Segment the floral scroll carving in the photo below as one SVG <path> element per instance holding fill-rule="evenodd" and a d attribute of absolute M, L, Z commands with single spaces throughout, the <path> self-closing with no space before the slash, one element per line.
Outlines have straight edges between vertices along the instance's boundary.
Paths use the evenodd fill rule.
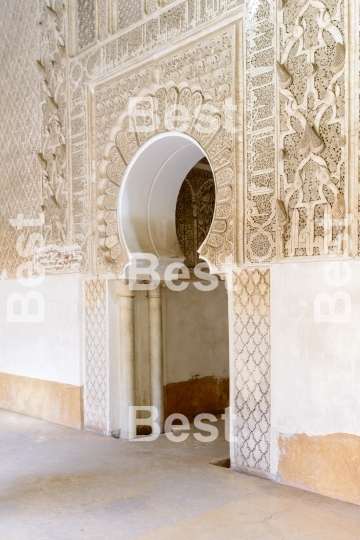
<path fill-rule="evenodd" d="M 99 264 L 103 260 L 111 267 L 113 272 L 119 273 L 126 262 L 126 257 L 117 229 L 117 203 L 119 189 L 125 169 L 130 161 L 142 144 L 151 137 L 168 130 L 164 112 L 177 103 L 188 109 L 191 121 L 183 132 L 194 138 L 201 146 L 208 157 L 213 170 L 216 189 L 215 217 L 210 231 L 201 248 L 201 258 L 208 261 L 210 265 L 217 268 L 226 265 L 235 265 L 236 259 L 234 220 L 235 216 L 235 188 L 234 135 L 229 124 L 228 109 L 229 101 L 233 95 L 234 38 L 235 32 L 232 28 L 172 57 L 158 65 L 152 66 L 151 80 L 148 87 L 129 94 L 142 95 L 137 108 L 148 107 L 150 99 L 156 104 L 158 121 L 155 132 L 139 133 L 134 124 L 134 119 L 126 101 L 119 110 L 117 122 L 111 125 L 110 119 L 102 114 L 106 111 L 106 102 L 116 97 L 120 82 L 112 83 L 112 87 L 107 89 L 101 88 L 97 94 L 98 126 L 98 140 L 104 140 L 105 146 L 97 147 L 104 158 L 100 159 L 98 190 L 98 235 L 101 254 Z M 207 133 L 197 129 L 198 113 L 204 105 L 213 112 L 212 123 L 216 119 L 217 127 Z M 132 88 L 137 87 L 139 77 L 147 77 L 146 71 L 132 76 Z M 103 136 L 104 128 L 108 136 Z"/>
<path fill-rule="evenodd" d="M 65 245 L 68 239 L 67 222 L 68 217 L 67 210 L 68 199 L 67 176 L 66 105 L 67 75 L 65 41 L 65 7 L 62 0 L 45 0 L 41 18 L 41 52 L 38 65 L 41 81 L 43 123 L 41 149 L 39 153 L 39 158 L 42 169 L 42 206 L 45 217 L 44 234 L 46 244 Z"/>
<path fill-rule="evenodd" d="M 280 195 L 287 218 L 281 225 L 278 217 L 280 236 L 280 255 L 286 257 L 310 257 L 341 253 L 343 248 L 343 236 L 346 210 L 345 205 L 346 180 L 345 175 L 345 64 L 346 52 L 344 40 L 344 0 L 309 0 L 305 1 L 287 0 L 280 12 L 281 48 L 281 58 L 277 68 L 280 94 Z"/>
<path fill-rule="evenodd" d="M 215 206 L 215 187 L 212 172 L 209 170 L 194 168 L 187 176 L 181 188 L 177 202 L 176 217 L 176 227 L 179 243 L 185 257 L 185 263 L 188 267 L 193 268 L 200 262 L 199 258 L 198 249 L 204 242 L 210 229 L 213 218 Z"/>

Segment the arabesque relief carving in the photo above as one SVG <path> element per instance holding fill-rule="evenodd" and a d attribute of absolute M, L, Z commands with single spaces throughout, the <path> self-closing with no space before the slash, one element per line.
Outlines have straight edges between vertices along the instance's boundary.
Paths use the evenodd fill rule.
<path fill-rule="evenodd" d="M 176 228 L 178 240 L 185 257 L 185 264 L 190 268 L 194 268 L 200 261 L 198 249 L 204 242 L 211 227 L 215 208 L 215 186 L 213 176 L 211 170 L 202 169 L 195 167 L 187 176 L 180 190 L 177 203 L 176 214 Z"/>
<path fill-rule="evenodd" d="M 68 208 L 67 161 L 66 121 L 67 111 L 67 60 L 65 46 L 65 6 L 63 0 L 44 0 L 40 26 L 41 30 L 41 51 L 38 66 L 41 80 L 43 121 L 41 149 L 38 155 L 42 169 L 42 209 L 45 216 L 44 235 L 45 244 L 65 245 L 68 240 Z"/>
<path fill-rule="evenodd" d="M 201 249 L 201 257 L 215 267 L 236 264 L 235 233 L 234 229 L 235 201 L 234 130 L 229 119 L 232 102 L 234 78 L 233 73 L 235 57 L 234 45 L 235 29 L 231 28 L 195 45 L 152 67 L 150 72 L 146 70 L 99 88 L 96 92 L 97 126 L 97 146 L 103 157 L 99 167 L 100 175 L 98 186 L 98 229 L 99 245 L 105 261 L 118 274 L 127 261 L 117 228 L 117 204 L 119 188 L 126 167 L 141 145 L 154 135 L 169 130 L 164 114 L 172 105 L 179 104 L 188 109 L 190 121 L 182 131 L 192 137 L 201 145 L 208 157 L 214 173 L 216 190 L 215 216 L 210 232 Z M 137 105 L 137 111 L 147 110 L 151 102 L 155 104 L 158 121 L 155 130 L 150 132 L 139 132 L 128 104 L 128 98 L 138 94 L 135 89 L 141 87 L 141 98 Z M 114 122 L 114 104 L 123 100 L 120 95 L 126 98 L 116 112 L 118 119 Z M 138 81 L 150 80 L 147 90 Z M 179 121 L 179 125 L 173 124 L 176 130 L 184 121 Z M 203 115 L 207 121 L 200 116 L 206 111 L 211 114 Z M 210 126 L 205 122 L 211 122 L 211 129 L 202 129 Z M 119 93 L 119 85 L 124 89 Z"/>
<path fill-rule="evenodd" d="M 280 31 L 281 41 L 280 60 L 277 67 L 280 95 L 280 154 L 279 158 L 280 198 L 283 203 L 282 210 L 278 215 L 278 228 L 280 235 L 280 257 L 311 257 L 343 253 L 343 235 L 346 225 L 346 196 L 345 159 L 347 143 L 345 129 L 345 67 L 346 51 L 344 39 L 344 0 L 310 0 L 304 1 L 286 0 L 280 13 Z"/>

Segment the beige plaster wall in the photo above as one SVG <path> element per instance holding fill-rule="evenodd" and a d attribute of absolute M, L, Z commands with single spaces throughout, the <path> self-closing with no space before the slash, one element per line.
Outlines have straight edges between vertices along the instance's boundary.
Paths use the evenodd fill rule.
<path fill-rule="evenodd" d="M 169 415 L 176 412 L 184 414 L 190 418 L 202 412 L 218 412 L 229 406 L 229 341 L 228 318 L 228 298 L 224 283 L 219 280 L 219 286 L 212 292 L 202 292 L 197 290 L 192 282 L 185 291 L 179 292 L 164 289 L 164 357 L 165 413 Z"/>
<path fill-rule="evenodd" d="M 223 281 L 219 281 L 219 286 L 212 292 L 202 292 L 197 290 L 192 282 L 185 291 L 176 292 L 164 287 L 164 342 L 165 384 L 175 383 L 195 378 L 210 376 L 222 378 L 229 376 L 229 344 L 228 321 L 228 301 L 227 292 Z"/>
<path fill-rule="evenodd" d="M 272 454 L 271 472 L 283 482 L 359 504 L 360 482 L 360 470 L 358 460 L 360 437 L 360 418 L 358 413 L 360 405 L 360 278 L 358 261 L 342 262 L 326 262 L 277 265 L 271 269 L 272 343 Z M 329 299 L 340 292 L 347 298 L 350 306 L 348 320 L 328 319 L 324 304 L 319 316 L 317 306 L 321 295 L 327 295 Z M 341 317 L 345 314 L 338 302 L 334 317 Z"/>
<path fill-rule="evenodd" d="M 283 482 L 330 497 L 353 503 L 360 504 L 360 437 L 341 433 L 337 433 L 324 436 L 309 436 L 304 434 L 294 435 L 278 434 L 279 456 L 279 476 Z"/>
<path fill-rule="evenodd" d="M 79 429 L 83 428 L 83 388 L 79 386 L 75 386 L 37 379 L 32 378 L 0 373 L 0 408 L 34 417 Z"/>

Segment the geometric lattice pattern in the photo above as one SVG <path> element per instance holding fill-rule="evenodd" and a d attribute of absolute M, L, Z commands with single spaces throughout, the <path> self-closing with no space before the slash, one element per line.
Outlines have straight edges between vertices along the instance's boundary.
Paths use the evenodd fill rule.
<path fill-rule="evenodd" d="M 142 0 L 132 0 L 129 2 L 126 0 L 118 0 L 118 29 L 126 28 L 128 26 L 135 23 L 141 19 L 143 15 L 142 6 Z"/>
<path fill-rule="evenodd" d="M 86 375 L 85 398 L 85 428 L 104 433 L 108 433 L 108 383 L 107 348 L 106 302 L 106 282 L 103 280 L 89 280 L 85 282 L 85 321 Z"/>
<path fill-rule="evenodd" d="M 78 29 L 78 46 L 79 50 L 81 50 L 92 44 L 96 41 L 96 4 L 95 0 L 77 0 L 77 7 Z"/>
<path fill-rule="evenodd" d="M 235 461 L 236 465 L 269 472 L 270 466 L 270 271 L 257 269 L 234 274 L 235 347 L 235 367 L 236 371 L 235 392 L 235 403 L 237 418 L 235 433 L 237 440 L 235 447 Z"/>
<path fill-rule="evenodd" d="M 16 241 L 20 234 L 25 234 L 25 245 L 31 233 L 40 232 L 40 228 L 32 227 L 19 231 L 10 225 L 9 220 L 16 219 L 20 213 L 25 220 L 38 220 L 41 212 L 41 169 L 37 153 L 40 149 L 41 121 L 40 77 L 37 65 L 39 47 L 38 0 L 1 0 L 0 5 L 0 63 L 1 67 L 0 88 L 0 199 L 1 203 L 0 226 L 0 273 L 6 268 L 9 278 L 15 277 L 17 268 L 28 259 L 17 254 Z"/>

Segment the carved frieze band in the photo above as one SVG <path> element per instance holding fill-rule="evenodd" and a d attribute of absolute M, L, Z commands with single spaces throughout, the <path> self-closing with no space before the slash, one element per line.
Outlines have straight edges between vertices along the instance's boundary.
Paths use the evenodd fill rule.
<path fill-rule="evenodd" d="M 122 177 L 127 165 L 143 143 L 156 134 L 167 131 L 165 113 L 169 107 L 178 104 L 186 108 L 191 119 L 184 132 L 195 139 L 202 147 L 209 158 L 215 177 L 216 198 L 215 215 L 209 234 L 201 248 L 201 257 L 215 267 L 235 264 L 236 260 L 234 221 L 235 213 L 235 190 L 234 135 L 229 114 L 234 94 L 235 43 L 235 26 L 205 40 L 151 67 L 98 88 L 95 93 L 96 106 L 97 142 L 100 177 L 98 183 L 98 237 L 102 255 L 99 261 L 100 271 L 105 269 L 101 259 L 116 273 L 120 272 L 126 260 L 124 250 L 119 237 L 117 226 L 117 200 Z M 142 133 L 137 131 L 128 101 L 133 96 L 138 96 L 140 91 L 142 99 L 137 105 L 138 117 L 140 110 L 149 108 L 149 100 L 155 103 L 158 120 L 155 131 Z M 197 129 L 200 121 L 199 112 L 205 104 L 211 115 L 206 115 L 207 120 L 217 127 L 209 129 Z"/>
<path fill-rule="evenodd" d="M 73 15 L 76 19 L 76 51 L 80 52 L 94 45 L 99 41 L 106 39 L 109 35 L 146 20 L 144 27 L 154 38 L 157 30 L 162 30 L 162 34 L 158 33 L 156 39 L 162 39 L 164 32 L 167 33 L 167 25 L 172 34 L 182 33 L 189 27 L 195 27 L 205 21 L 216 17 L 225 13 L 229 10 L 242 5 L 243 0 L 132 0 L 74 0 Z M 152 18 L 158 10 L 168 7 L 163 16 Z M 175 29 L 173 23 L 174 17 L 179 26 Z M 173 2 L 175 6 L 170 6 Z"/>
<path fill-rule="evenodd" d="M 345 0 L 286 0 L 279 11 L 279 51 L 277 69 L 280 98 L 280 112 L 279 199 L 277 203 L 277 211 L 279 235 L 279 253 L 281 257 L 311 257 L 342 254 L 348 242 L 344 242 L 344 235 L 348 230 L 348 179 L 346 174 L 347 138 L 345 116 L 347 69 L 346 62 L 348 37 L 345 33 Z"/>
<path fill-rule="evenodd" d="M 248 263 L 254 264 L 272 261 L 276 255 L 276 153 L 275 148 L 276 126 L 275 49 L 276 33 L 275 29 L 276 11 L 276 0 L 262 0 L 256 1 L 248 0 L 246 6 L 245 29 L 246 64 L 245 68 L 246 76 L 245 94 L 246 112 L 246 174 L 245 227 L 246 259 Z"/>

